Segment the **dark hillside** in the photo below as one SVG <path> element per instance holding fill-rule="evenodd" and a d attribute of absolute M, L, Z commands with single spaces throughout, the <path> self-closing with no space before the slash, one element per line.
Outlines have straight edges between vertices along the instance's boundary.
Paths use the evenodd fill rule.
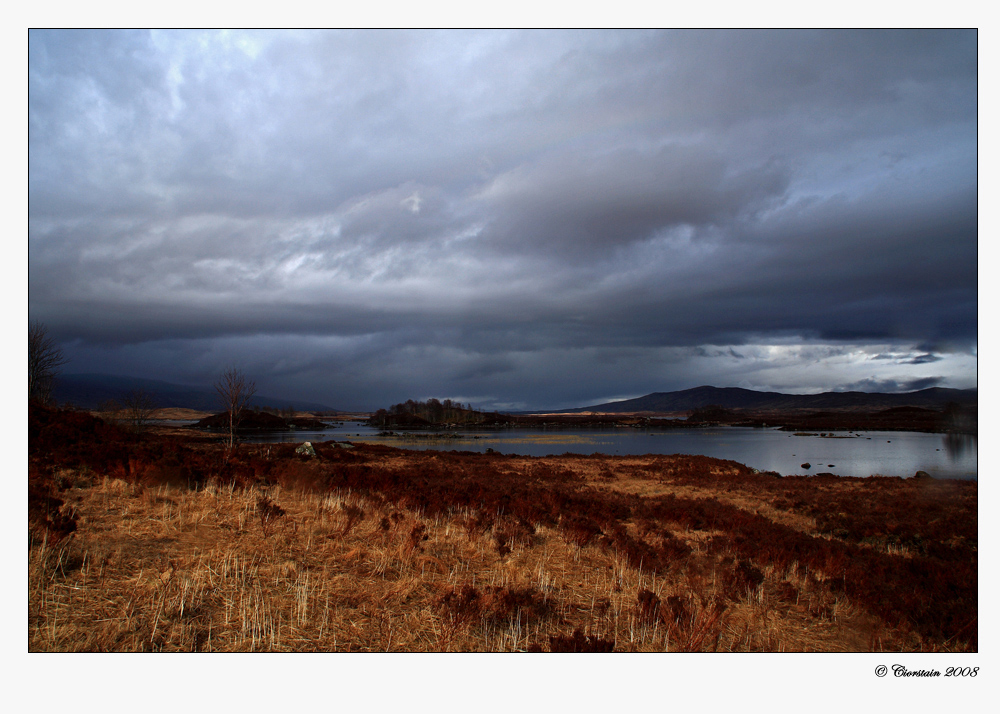
<path fill-rule="evenodd" d="M 317 419 L 301 418 L 286 418 L 268 412 L 248 409 L 241 412 L 238 431 L 283 431 L 293 429 L 321 430 L 329 427 L 329 425 Z M 229 426 L 228 412 L 221 412 L 205 418 L 192 425 L 193 428 L 206 429 L 228 430 Z"/>
<path fill-rule="evenodd" d="M 58 376 L 53 391 L 53 399 L 60 404 L 70 404 L 83 409 L 97 409 L 103 403 L 113 399 L 119 400 L 131 390 L 141 390 L 150 395 L 157 408 L 188 408 L 203 411 L 216 411 L 219 407 L 219 396 L 213 387 L 198 387 L 171 383 L 158 380 L 123 377 L 100 374 L 72 374 Z M 255 396 L 251 401 L 251 406 L 262 408 L 284 409 L 291 406 L 298 411 L 323 412 L 336 412 L 326 405 L 298 400 L 288 400 L 265 396 Z"/>
<path fill-rule="evenodd" d="M 239 426 L 239 431 L 250 430 L 279 431 L 289 430 L 289 426 L 284 418 L 265 412 L 256 412 L 249 410 L 243 410 L 240 415 Z M 213 429 L 229 429 L 229 417 L 228 412 L 222 412 L 202 419 L 192 426 L 196 428 Z"/>
<path fill-rule="evenodd" d="M 638 398 L 570 410 L 562 413 L 589 411 L 614 413 L 629 412 L 646 412 L 661 413 L 689 411 L 710 406 L 749 411 L 764 411 L 787 412 L 801 410 L 835 409 L 840 410 L 875 410 L 902 407 L 917 407 L 941 410 L 950 403 L 975 406 L 978 402 L 978 390 L 963 390 L 936 388 L 907 393 L 830 392 L 812 395 L 795 395 L 772 392 L 761 392 L 739 388 L 722 388 L 703 386 L 681 391 L 654 393 Z"/>

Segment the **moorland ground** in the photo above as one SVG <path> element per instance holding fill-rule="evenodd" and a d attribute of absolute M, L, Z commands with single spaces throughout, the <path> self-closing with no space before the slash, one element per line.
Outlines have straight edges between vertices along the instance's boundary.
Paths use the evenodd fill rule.
<path fill-rule="evenodd" d="M 371 445 L 314 444 L 315 455 L 296 453 L 296 444 L 242 445 L 232 448 L 191 435 L 134 433 L 86 413 L 29 407 L 28 647 L 32 651 L 971 651 L 978 649 L 977 482 L 908 478 L 777 477 L 758 474 L 741 464 L 696 456 L 563 456 L 546 458 L 397 449 Z"/>

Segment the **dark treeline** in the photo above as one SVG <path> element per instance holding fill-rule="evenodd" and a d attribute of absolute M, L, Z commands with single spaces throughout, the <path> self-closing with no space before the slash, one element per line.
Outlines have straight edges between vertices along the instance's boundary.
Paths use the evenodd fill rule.
<path fill-rule="evenodd" d="M 394 427 L 410 428 L 437 427 L 452 425 L 492 427 L 527 426 L 533 427 L 556 426 L 584 427 L 591 426 L 627 426 L 660 425 L 665 428 L 679 426 L 683 422 L 672 420 L 651 420 L 645 417 L 614 415 L 542 414 L 510 414 L 480 411 L 449 399 L 441 400 L 431 398 L 425 402 L 410 400 L 376 412 L 369 419 L 369 425 L 381 428 Z"/>
<path fill-rule="evenodd" d="M 463 405 L 450 399 L 439 400 L 433 398 L 423 402 L 411 400 L 391 406 L 388 410 L 380 409 L 371 416 L 369 423 L 374 426 L 383 427 L 393 426 L 400 427 L 413 427 L 454 424 L 459 425 L 491 425 L 512 423 L 512 417 L 495 412 L 483 412 L 472 409 L 470 405 Z"/>
<path fill-rule="evenodd" d="M 369 425 L 381 428 L 423 428 L 448 426 L 519 427 L 623 427 L 657 429 L 697 428 L 722 424 L 747 427 L 778 427 L 792 431 L 813 430 L 846 431 L 896 430 L 977 435 L 977 411 L 975 406 L 949 404 L 941 411 L 916 407 L 896 407 L 879 411 L 860 411 L 850 410 L 804 413 L 755 412 L 712 405 L 690 410 L 686 419 L 668 418 L 637 414 L 507 414 L 474 410 L 470 406 L 449 400 L 430 399 L 425 402 L 410 400 L 375 412 L 369 420 Z"/>
<path fill-rule="evenodd" d="M 413 428 L 446 426 L 450 425 L 491 427 L 502 426 L 614 426 L 633 426 L 649 423 L 649 419 L 612 415 L 547 414 L 543 415 L 520 414 L 514 415 L 497 412 L 480 411 L 449 399 L 441 400 L 431 398 L 424 402 L 409 400 L 386 409 L 380 409 L 370 417 L 369 425 L 383 428 L 392 427 Z"/>
<path fill-rule="evenodd" d="M 877 430 L 959 434 L 976 436 L 978 432 L 977 406 L 973 405 L 962 405 L 950 403 L 940 410 L 917 407 L 895 407 L 878 411 L 836 410 L 799 413 L 757 412 L 724 408 L 715 404 L 692 410 L 687 419 L 687 426 L 705 426 L 715 424 L 752 427 L 778 426 L 785 430 L 798 431 L 822 430 L 835 431 L 872 431 Z"/>

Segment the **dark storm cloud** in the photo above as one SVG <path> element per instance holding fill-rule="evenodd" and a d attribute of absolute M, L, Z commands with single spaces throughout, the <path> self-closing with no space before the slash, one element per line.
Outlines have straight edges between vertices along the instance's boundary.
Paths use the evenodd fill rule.
<path fill-rule="evenodd" d="M 885 393 L 908 392 L 921 390 L 939 386 L 944 380 L 940 377 L 929 377 L 920 379 L 898 381 L 891 379 L 868 379 L 840 387 L 833 391 L 885 392 Z"/>
<path fill-rule="evenodd" d="M 943 359 L 939 356 L 931 354 L 921 354 L 906 362 L 908 364 L 923 364 L 936 362 Z"/>
<path fill-rule="evenodd" d="M 159 372 L 160 377 L 202 381 L 227 361 L 242 360 L 280 389 L 373 408 L 387 399 L 436 396 L 522 406 L 566 406 L 706 383 L 804 391 L 859 384 L 897 389 L 933 378 L 946 386 L 975 386 L 978 314 L 977 35 L 967 31 L 671 32 L 53 32 L 29 34 L 29 298 L 31 315 L 46 322 L 74 357 L 74 371 Z"/>
<path fill-rule="evenodd" d="M 580 152 L 545 158 L 530 167 L 509 172 L 492 182 L 481 194 L 496 218 L 488 235 L 493 249 L 550 252 L 593 260 L 595 252 L 609 251 L 638 242 L 652 240 L 664 230 L 732 223 L 738 214 L 754 211 L 785 192 L 788 179 L 776 166 L 764 166 L 729 175 L 726 158 L 710 147 L 665 146 L 650 152 L 631 149 L 610 152 L 595 148 L 594 155 Z"/>

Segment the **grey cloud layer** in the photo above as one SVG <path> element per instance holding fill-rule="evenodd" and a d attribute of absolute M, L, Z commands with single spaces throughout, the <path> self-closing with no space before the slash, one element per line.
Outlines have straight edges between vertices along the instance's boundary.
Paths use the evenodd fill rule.
<path fill-rule="evenodd" d="M 387 380 L 418 393 L 435 383 L 441 392 L 526 402 L 587 400 L 578 384 L 601 366 L 601 350 L 640 350 L 630 365 L 657 382 L 702 373 L 686 363 L 697 345 L 770 344 L 796 338 L 810 343 L 894 344 L 911 356 L 891 373 L 843 373 L 840 382 L 816 381 L 815 389 L 873 380 L 967 382 L 975 376 L 938 353 L 974 354 L 977 337 L 977 38 L 975 32 L 315 32 L 298 33 L 54 32 L 29 35 L 29 309 L 87 361 L 117 349 L 138 356 L 189 343 L 200 355 L 224 356 L 203 342 L 227 338 L 268 357 L 257 366 L 294 389 L 296 369 L 311 380 L 334 367 L 372 390 Z M 670 375 L 654 368 L 665 350 L 679 350 Z M 376 370 L 366 349 L 374 344 L 391 378 Z M 619 378 L 601 397 L 633 389 Z M 911 372 L 925 367 L 956 370 L 946 376 Z M 589 356 L 560 372 L 573 350 Z M 281 344 L 304 353 L 281 357 Z M 719 379 L 738 378 L 731 363 Z"/>

